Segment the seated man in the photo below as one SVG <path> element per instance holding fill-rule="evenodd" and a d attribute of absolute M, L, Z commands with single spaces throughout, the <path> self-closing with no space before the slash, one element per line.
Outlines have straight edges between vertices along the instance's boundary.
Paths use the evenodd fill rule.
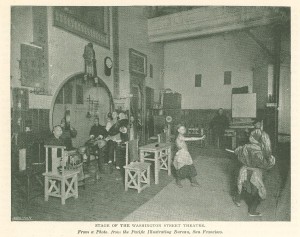
<path fill-rule="evenodd" d="M 62 134 L 62 129 L 60 125 L 57 125 L 53 127 L 52 135 L 45 141 L 45 145 L 60 146 L 65 146 L 64 140 L 61 138 Z M 50 170 L 52 169 L 52 165 L 51 158 L 52 160 L 51 148 L 48 154 L 50 158 L 49 160 L 48 158 L 48 166 Z M 62 155 L 61 149 L 58 149 L 57 152 L 57 157 L 61 157 Z"/>
<path fill-rule="evenodd" d="M 61 146 L 65 146 L 64 141 L 61 137 L 62 135 L 62 129 L 60 125 L 55 125 L 57 126 L 54 126 L 53 130 L 52 134 L 53 133 L 51 137 L 47 140 L 46 139 L 45 145 Z"/>
<path fill-rule="evenodd" d="M 114 112 L 112 117 L 116 117 L 120 118 L 112 125 L 108 132 L 109 135 L 108 140 L 108 153 L 109 163 L 112 163 L 115 158 L 116 165 L 116 169 L 120 169 L 121 168 L 123 164 L 124 156 L 122 153 L 122 143 L 129 140 L 128 139 L 128 134 L 127 130 L 128 124 L 128 119 L 125 113 L 121 112 L 118 114 Z"/>
<path fill-rule="evenodd" d="M 94 120 L 94 125 L 91 127 L 90 132 L 90 140 L 86 143 L 88 147 L 87 152 L 88 161 L 88 165 L 89 165 L 91 152 L 98 155 L 98 164 L 99 170 L 102 166 L 103 162 L 109 162 L 107 161 L 106 150 L 106 141 L 104 140 L 108 135 L 107 131 L 106 131 L 105 127 L 99 124 L 99 118 L 96 117 Z"/>

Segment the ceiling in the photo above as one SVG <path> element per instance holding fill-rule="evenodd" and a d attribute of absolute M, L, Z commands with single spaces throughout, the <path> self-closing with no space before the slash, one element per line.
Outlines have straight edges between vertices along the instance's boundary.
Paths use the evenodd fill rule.
<path fill-rule="evenodd" d="M 193 9 L 202 7 L 204 6 L 147 6 L 149 7 L 145 7 L 145 10 L 147 18 L 150 19 L 156 17 L 158 17 L 167 15 L 184 11 L 192 10 Z"/>

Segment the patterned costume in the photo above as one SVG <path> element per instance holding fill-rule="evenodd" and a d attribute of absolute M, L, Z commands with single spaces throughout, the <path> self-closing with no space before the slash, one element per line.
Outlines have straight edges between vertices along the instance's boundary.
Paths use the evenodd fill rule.
<path fill-rule="evenodd" d="M 184 136 L 179 134 L 176 140 L 176 145 L 178 149 L 178 150 L 175 156 L 174 161 L 173 163 L 176 170 L 177 178 L 180 179 L 191 178 L 196 176 L 197 172 L 193 164 L 193 161 L 189 152 L 185 141 Z"/>
<path fill-rule="evenodd" d="M 260 213 L 256 211 L 257 208 L 261 200 L 266 198 L 267 194 L 266 189 L 264 185 L 263 178 L 263 170 L 267 170 L 273 167 L 275 163 L 275 158 L 266 149 L 262 149 L 270 142 L 266 142 L 267 139 L 269 141 L 268 135 L 264 132 L 256 128 L 251 134 L 249 139 L 251 143 L 243 146 L 238 147 L 234 152 L 238 156 L 238 160 L 243 164 L 239 171 L 238 181 L 237 183 L 238 191 L 234 199 L 235 204 L 239 207 L 243 195 L 248 205 L 248 212 L 250 216 L 260 216 Z M 265 141 L 263 143 L 263 136 Z"/>

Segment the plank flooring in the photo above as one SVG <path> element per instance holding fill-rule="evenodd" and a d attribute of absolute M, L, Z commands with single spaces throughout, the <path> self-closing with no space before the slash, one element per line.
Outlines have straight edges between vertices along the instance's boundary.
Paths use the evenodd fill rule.
<path fill-rule="evenodd" d="M 171 176 L 168 176 L 166 171 L 160 171 L 160 183 L 155 186 L 154 181 L 153 164 L 152 166 L 151 179 L 151 186 L 138 194 L 136 190 L 131 189 L 127 192 L 125 192 L 122 178 L 119 170 L 114 169 L 112 174 L 101 174 L 101 178 L 96 182 L 91 178 L 87 180 L 85 189 L 79 186 L 79 198 L 75 199 L 71 198 L 67 200 L 65 205 L 61 205 L 60 199 L 52 197 L 50 197 L 48 202 L 44 201 L 43 194 L 31 200 L 27 206 L 17 187 L 12 186 L 12 218 L 17 217 L 30 217 L 32 221 L 121 221 L 147 202 L 152 199 L 175 179 Z M 213 157 L 213 159 L 232 159 L 231 155 L 219 149 L 215 149 L 211 147 L 201 148 L 194 142 L 189 143 L 189 150 L 196 163 L 199 156 Z M 224 166 L 227 174 L 232 173 L 234 167 Z M 282 159 L 279 167 L 285 167 L 281 164 L 286 162 Z M 286 169 L 279 173 L 286 174 Z M 213 184 L 213 180 L 207 182 Z M 229 164 L 234 164 L 234 162 L 229 162 Z M 233 181 L 229 179 L 230 184 Z M 173 185 L 175 189 L 177 187 Z"/>
<path fill-rule="evenodd" d="M 173 180 L 173 176 L 168 176 L 166 171 L 160 171 L 160 183 L 156 185 L 154 183 L 154 174 L 152 170 L 151 175 L 151 186 L 138 194 L 136 190 L 130 189 L 126 192 L 125 192 L 122 178 L 119 170 L 114 169 L 112 174 L 101 174 L 100 179 L 95 182 L 93 178 L 88 179 L 84 188 L 79 186 L 79 198 L 77 199 L 71 198 L 66 200 L 66 204 L 62 206 L 59 198 L 50 197 L 48 202 L 44 202 L 43 194 L 35 198 L 26 206 L 25 202 L 18 193 L 18 190 L 13 189 L 12 202 L 12 217 L 17 216 L 29 216 L 32 220 L 41 221 L 117 221 L 121 220 L 140 206 L 151 199 L 169 183 Z"/>

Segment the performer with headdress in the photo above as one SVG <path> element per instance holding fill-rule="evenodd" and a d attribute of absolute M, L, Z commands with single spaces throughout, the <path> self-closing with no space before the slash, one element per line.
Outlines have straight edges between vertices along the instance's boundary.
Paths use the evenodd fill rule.
<path fill-rule="evenodd" d="M 271 154 L 271 145 L 270 140 L 268 134 L 260 129 L 256 129 L 252 131 L 249 139 L 250 143 L 243 146 L 238 147 L 234 152 L 237 156 L 238 160 L 244 165 L 240 169 L 238 179 L 238 192 L 233 198 L 234 203 L 238 206 L 240 206 L 240 202 L 243 196 L 247 202 L 248 206 L 248 212 L 250 216 L 261 216 L 261 213 L 257 212 L 256 210 L 259 204 L 262 200 L 266 198 L 266 189 L 264 185 L 263 178 L 263 171 L 269 169 L 273 167 L 275 163 L 275 158 Z"/>

